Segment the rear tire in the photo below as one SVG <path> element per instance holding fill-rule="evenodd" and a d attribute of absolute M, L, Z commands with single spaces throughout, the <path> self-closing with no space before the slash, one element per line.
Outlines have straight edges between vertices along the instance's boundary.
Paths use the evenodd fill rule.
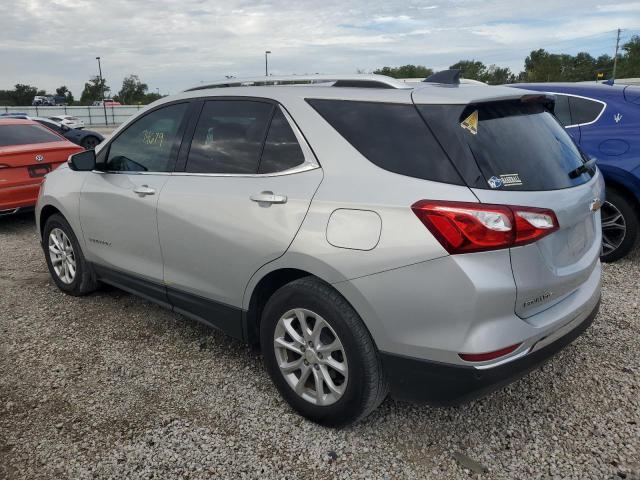
<path fill-rule="evenodd" d="M 292 408 L 308 419 L 325 426 L 336 427 L 354 423 L 370 414 L 384 399 L 388 392 L 388 385 L 376 347 L 368 331 L 357 313 L 339 293 L 327 284 L 313 277 L 304 277 L 283 286 L 273 294 L 264 308 L 260 328 L 261 345 L 266 368 L 279 391 Z M 308 327 L 305 335 L 301 321 Z"/>
<path fill-rule="evenodd" d="M 97 137 L 93 136 L 89 136 L 84 138 L 81 142 L 81 146 L 86 150 L 96 149 L 95 148 L 100 142 L 101 141 Z"/>
<path fill-rule="evenodd" d="M 613 262 L 627 255 L 634 247 L 638 239 L 640 228 L 638 215 L 634 208 L 634 204 L 625 196 L 616 190 L 611 189 L 607 189 L 606 194 L 606 200 L 601 208 L 603 236 L 603 244 L 601 258 L 602 262 Z"/>
<path fill-rule="evenodd" d="M 85 295 L 96 290 L 98 286 L 89 266 L 85 259 L 77 239 L 71 227 L 61 214 L 53 214 L 47 219 L 43 232 L 43 247 L 48 268 L 51 275 L 58 288 L 69 295 L 78 296 Z"/>

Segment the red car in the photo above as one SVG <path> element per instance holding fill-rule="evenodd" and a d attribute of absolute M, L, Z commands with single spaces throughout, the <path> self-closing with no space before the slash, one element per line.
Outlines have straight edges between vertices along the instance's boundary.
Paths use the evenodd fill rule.
<path fill-rule="evenodd" d="M 70 142 L 63 137 L 34 121 L 22 119 L 1 119 L 0 124 L 0 216 L 16 212 L 35 205 L 43 178 L 46 174 L 67 160 L 69 155 L 82 151 L 81 147 Z"/>

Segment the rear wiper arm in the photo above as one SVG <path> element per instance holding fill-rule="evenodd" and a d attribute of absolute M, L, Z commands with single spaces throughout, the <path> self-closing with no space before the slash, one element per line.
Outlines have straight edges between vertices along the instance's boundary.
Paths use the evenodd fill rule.
<path fill-rule="evenodd" d="M 569 176 L 572 180 L 578 177 L 582 174 L 588 171 L 593 169 L 596 163 L 596 158 L 592 158 L 578 167 L 568 173 Z"/>

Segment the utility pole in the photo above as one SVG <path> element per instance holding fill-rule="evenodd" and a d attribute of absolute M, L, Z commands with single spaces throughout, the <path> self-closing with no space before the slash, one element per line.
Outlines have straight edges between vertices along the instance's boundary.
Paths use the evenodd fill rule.
<path fill-rule="evenodd" d="M 268 54 L 272 53 L 270 52 L 272 51 L 265 51 L 265 76 L 268 77 Z"/>
<path fill-rule="evenodd" d="M 104 84 L 102 76 L 100 59 L 99 55 L 96 59 L 98 63 L 99 71 L 99 79 L 101 88 L 101 92 L 103 107 L 105 120 L 105 124 L 108 125 L 107 115 L 105 102 L 104 93 Z"/>
<path fill-rule="evenodd" d="M 621 29 L 617 29 L 617 38 L 615 50 L 614 61 L 613 67 L 612 80 L 615 81 L 616 73 L 617 62 L 619 46 L 620 39 Z"/>

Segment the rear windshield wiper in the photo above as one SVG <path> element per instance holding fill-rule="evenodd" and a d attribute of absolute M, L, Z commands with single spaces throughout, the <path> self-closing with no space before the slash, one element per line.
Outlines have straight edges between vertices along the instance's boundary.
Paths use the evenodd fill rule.
<path fill-rule="evenodd" d="M 596 163 L 596 158 L 592 158 L 578 167 L 568 173 L 568 174 L 571 179 L 575 179 L 584 173 L 593 169 Z"/>

